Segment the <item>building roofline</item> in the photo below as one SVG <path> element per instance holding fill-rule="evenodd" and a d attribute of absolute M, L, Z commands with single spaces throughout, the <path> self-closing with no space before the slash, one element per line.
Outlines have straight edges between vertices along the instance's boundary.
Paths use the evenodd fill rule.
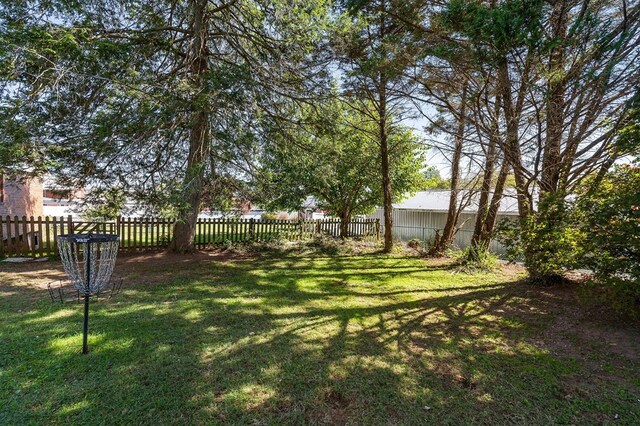
<path fill-rule="evenodd" d="M 429 209 L 411 208 L 397 207 L 393 207 L 394 210 L 415 211 L 425 212 L 438 213 L 445 213 L 449 210 L 441 209 Z M 517 216 L 519 213 L 516 211 L 498 211 L 497 214 L 504 215 L 513 215 Z M 471 213 L 475 214 L 479 211 L 475 210 L 462 210 L 461 213 Z M 382 210 L 382 208 L 378 206 L 377 210 Z"/>

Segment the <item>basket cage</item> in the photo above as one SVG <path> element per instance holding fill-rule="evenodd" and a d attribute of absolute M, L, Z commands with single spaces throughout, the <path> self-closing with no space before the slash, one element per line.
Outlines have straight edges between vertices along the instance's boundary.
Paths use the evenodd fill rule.
<path fill-rule="evenodd" d="M 58 237 L 58 248 L 64 268 L 72 287 L 82 295 L 88 295 L 99 294 L 101 290 L 109 286 L 118 250 L 119 239 L 117 235 L 90 234 L 86 235 L 63 235 Z"/>
<path fill-rule="evenodd" d="M 84 293 L 77 289 L 67 280 L 51 281 L 47 285 L 47 289 L 52 302 L 57 303 L 76 302 L 81 303 Z M 95 302 L 101 299 L 111 299 L 119 294 L 123 285 L 123 278 L 114 278 L 116 279 L 111 279 L 108 285 L 97 292 L 90 295 L 91 299 L 95 298 Z"/>

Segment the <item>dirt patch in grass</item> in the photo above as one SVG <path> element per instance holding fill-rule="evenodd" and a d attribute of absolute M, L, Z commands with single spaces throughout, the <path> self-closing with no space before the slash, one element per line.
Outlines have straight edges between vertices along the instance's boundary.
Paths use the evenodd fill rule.
<path fill-rule="evenodd" d="M 640 321 L 622 318 L 605 306 L 586 306 L 579 302 L 577 294 L 583 282 L 582 277 L 576 276 L 572 280 L 553 286 L 538 286 L 526 282 L 518 285 L 520 294 L 527 297 L 528 303 L 519 306 L 518 311 L 512 310 L 507 314 L 531 324 L 539 323 L 541 332 L 528 340 L 538 347 L 547 349 L 553 354 L 559 357 L 578 361 L 588 368 L 595 380 L 589 382 L 593 392 L 600 386 L 602 380 L 620 383 L 633 379 L 640 380 Z M 585 383 L 581 382 L 573 388 L 584 387 Z M 566 387 L 572 388 L 570 381 Z"/>
<path fill-rule="evenodd" d="M 124 266 L 129 266 L 134 267 L 141 264 L 149 266 L 156 266 L 179 265 L 207 261 L 224 262 L 242 260 L 249 258 L 251 256 L 244 254 L 240 254 L 231 250 L 216 249 L 214 250 L 202 251 L 202 250 L 187 254 L 181 254 L 165 251 L 154 253 L 132 254 L 121 254 L 118 258 L 118 264 Z"/>
<path fill-rule="evenodd" d="M 163 251 L 154 253 L 119 253 L 114 271 L 114 276 L 125 278 L 143 275 L 160 282 L 168 282 L 180 271 L 189 271 L 190 264 L 196 270 L 200 264 L 215 262 L 225 262 L 245 260 L 252 256 L 246 254 L 242 254 L 229 250 L 213 250 L 209 251 L 199 251 L 189 254 L 180 254 Z M 59 260 L 50 260 L 44 262 L 6 263 L 0 264 L 0 273 L 6 272 L 7 276 L 0 285 L 0 290 L 8 291 L 10 287 L 17 286 L 34 290 L 45 290 L 49 282 L 67 279 L 62 264 Z M 126 285 L 136 285 L 132 281 Z"/>

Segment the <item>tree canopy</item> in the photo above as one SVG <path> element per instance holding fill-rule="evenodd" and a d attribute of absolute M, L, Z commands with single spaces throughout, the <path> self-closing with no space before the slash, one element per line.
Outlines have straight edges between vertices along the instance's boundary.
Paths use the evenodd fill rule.
<path fill-rule="evenodd" d="M 320 208 L 343 221 L 343 236 L 345 236 L 346 226 L 353 216 L 371 213 L 383 200 L 381 181 L 380 155 L 377 140 L 370 135 L 375 133 L 374 124 L 346 102 L 340 100 L 327 103 L 316 109 L 309 109 L 308 117 L 300 117 L 306 121 L 315 123 L 312 127 L 286 136 L 275 132 L 271 143 L 265 151 L 260 189 L 269 209 L 300 210 L 307 196 L 314 196 Z M 394 202 L 400 201 L 407 193 L 422 189 L 425 178 L 421 172 L 424 162 L 424 144 L 409 128 L 394 125 L 389 135 L 391 167 L 390 171 Z"/>
<path fill-rule="evenodd" d="M 556 267 L 566 259 L 555 238 L 571 231 L 568 202 L 587 185 L 604 185 L 616 165 L 638 156 L 638 85 L 640 71 L 640 3 L 621 0 L 502 0 L 498 1 L 452 0 L 437 2 L 387 0 L 170 0 L 0 1 L 0 171 L 54 176 L 58 187 L 84 187 L 92 200 L 103 200 L 109 211 L 124 199 L 144 205 L 149 211 L 169 212 L 176 217 L 173 250 L 192 251 L 197 215 L 204 205 L 227 206 L 241 199 L 293 209 L 306 195 L 315 195 L 326 209 L 345 219 L 380 205 L 384 210 L 385 251 L 393 248 L 393 202 L 423 184 L 450 189 L 449 215 L 433 253 L 444 253 L 452 245 L 467 194 L 479 193 L 472 245 L 485 247 L 494 235 L 498 211 L 507 186 L 515 188 L 519 217 L 515 236 L 532 277 L 557 276 Z M 418 146 L 422 137 L 450 166 L 450 176 L 443 180 L 431 169 L 415 174 L 423 162 Z"/>

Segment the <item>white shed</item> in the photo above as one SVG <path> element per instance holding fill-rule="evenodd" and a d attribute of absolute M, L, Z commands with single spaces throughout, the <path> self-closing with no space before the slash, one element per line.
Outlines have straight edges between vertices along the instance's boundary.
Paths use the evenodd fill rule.
<path fill-rule="evenodd" d="M 436 230 L 442 230 L 445 226 L 448 210 L 450 191 L 446 190 L 431 190 L 418 192 L 401 202 L 393 205 L 393 234 L 395 239 L 402 241 L 408 241 L 414 239 L 427 242 L 433 241 Z M 477 213 L 477 196 L 472 198 L 468 206 L 464 208 L 459 219 L 459 225 L 462 225 L 455 238 L 454 245 L 458 248 L 465 248 L 470 244 Z M 497 223 L 504 219 L 514 219 L 518 217 L 517 203 L 514 192 L 506 191 L 498 212 Z M 496 241 L 493 241 L 490 246 L 491 251 L 504 254 L 505 248 Z M 379 208 L 369 217 L 380 219 L 381 224 L 384 225 L 383 210 Z"/>

